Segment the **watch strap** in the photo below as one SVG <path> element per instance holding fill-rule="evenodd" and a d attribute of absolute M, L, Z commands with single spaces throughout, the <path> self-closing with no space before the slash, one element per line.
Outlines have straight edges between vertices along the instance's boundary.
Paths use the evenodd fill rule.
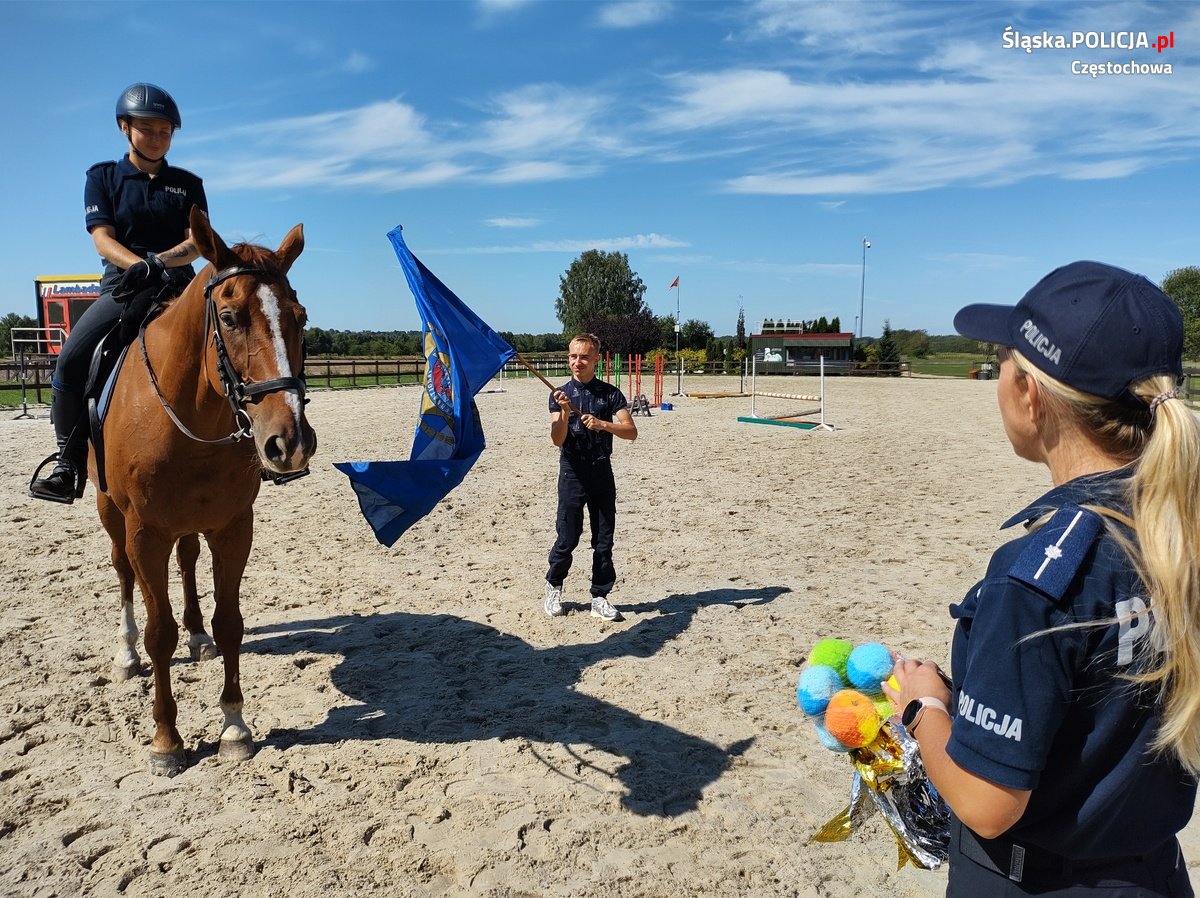
<path fill-rule="evenodd" d="M 931 696 L 923 696 L 910 703 L 910 708 L 914 705 L 920 705 L 905 725 L 911 735 L 915 735 L 915 731 L 923 717 L 926 710 L 930 708 L 937 708 L 949 717 L 950 713 L 946 704 L 939 699 Z M 904 717 L 910 717 L 906 713 Z"/>

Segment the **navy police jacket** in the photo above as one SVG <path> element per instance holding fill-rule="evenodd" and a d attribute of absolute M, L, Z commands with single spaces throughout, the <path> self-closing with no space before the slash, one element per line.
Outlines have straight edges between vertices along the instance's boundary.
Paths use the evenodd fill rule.
<path fill-rule="evenodd" d="M 1029 532 L 996 550 L 985 576 L 950 613 L 957 623 L 952 650 L 955 715 L 947 751 L 959 766 L 994 783 L 1032 792 L 1026 812 L 1004 838 L 1078 859 L 1134 855 L 1156 848 L 1184 827 L 1191 815 L 1198 785 L 1173 758 L 1150 750 L 1158 722 L 1157 690 L 1130 682 L 1121 675 L 1139 672 L 1151 658 L 1151 616 L 1128 617 L 1148 606 L 1147 591 L 1102 517 L 1084 505 L 1099 505 L 1126 513 L 1127 469 L 1079 478 L 1054 488 L 1003 525 L 1030 524 Z M 1072 626 L 1099 620 L 1100 626 Z"/>

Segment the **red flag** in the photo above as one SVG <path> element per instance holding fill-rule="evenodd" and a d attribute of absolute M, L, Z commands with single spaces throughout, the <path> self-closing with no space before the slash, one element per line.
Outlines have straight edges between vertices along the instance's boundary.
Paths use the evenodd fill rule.
<path fill-rule="evenodd" d="M 673 289 L 679 286 L 679 278 L 677 275 L 671 284 L 668 289 Z"/>

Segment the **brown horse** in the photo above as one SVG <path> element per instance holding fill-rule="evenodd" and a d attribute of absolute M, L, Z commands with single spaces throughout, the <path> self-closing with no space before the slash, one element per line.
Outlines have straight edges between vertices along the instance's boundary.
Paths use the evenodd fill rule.
<path fill-rule="evenodd" d="M 253 754 L 253 737 L 242 716 L 239 653 L 244 631 L 238 592 L 253 540 L 253 505 L 263 479 L 284 480 L 305 472 L 317 440 L 304 412 L 303 331 L 306 315 L 285 275 L 303 248 L 302 225 L 294 226 L 275 252 L 250 244 L 226 245 L 196 207 L 190 215 L 191 236 L 201 255 L 211 263 L 143 329 L 118 375 L 103 432 L 106 492 L 100 492 L 94 453 L 88 475 L 96 485 L 99 516 L 113 543 L 112 560 L 120 582 L 122 645 L 114 661 L 114 675 L 121 680 L 140 672 L 132 605 L 132 583 L 136 580 L 146 606 L 145 647 L 153 666 L 155 732 L 150 748 L 151 772 L 172 776 L 186 766 L 184 747 L 176 726 L 177 706 L 171 690 L 170 663 L 180 635 L 168 597 L 168 563 L 175 544 L 185 592 L 184 619 L 194 656 L 213 657 L 212 641 L 205 632 L 197 598 L 195 571 L 201 533 L 212 555 L 214 586 L 213 636 L 224 662 L 223 723 L 219 756 L 239 761 Z"/>

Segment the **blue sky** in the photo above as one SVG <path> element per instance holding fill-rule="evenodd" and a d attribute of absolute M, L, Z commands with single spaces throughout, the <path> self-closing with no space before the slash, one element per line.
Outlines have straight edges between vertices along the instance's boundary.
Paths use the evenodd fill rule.
<path fill-rule="evenodd" d="M 116 97 L 129 82 L 161 84 L 179 101 L 184 121 L 168 159 L 204 177 L 214 226 L 225 238 L 277 245 L 291 225 L 303 221 L 308 245 L 291 276 L 314 326 L 343 329 L 415 329 L 419 322 L 385 232 L 400 223 L 415 254 L 496 329 L 539 333 L 561 329 L 553 311 L 561 274 L 588 248 L 625 251 L 655 313 L 707 320 L 717 334 L 732 334 L 741 303 L 751 330 L 764 318 L 837 317 L 851 331 L 862 301 L 867 336 L 890 326 L 950 334 L 955 310 L 969 301 L 1013 302 L 1045 272 L 1070 260 L 1093 257 L 1161 279 L 1170 269 L 1199 263 L 1200 4 L 1133 2 L 561 2 L 557 0 L 450 2 L 0 3 L 5 45 L 0 64 L 8 107 L 1 180 L 4 238 L 0 243 L 0 313 L 34 314 L 34 276 L 100 270 L 82 221 L 84 170 L 126 151 L 112 116 Z M 1075 74 L 1074 65 L 1171 65 L 1171 74 Z M 1022 49 L 1022 41 L 1079 37 L 1127 46 Z M 1173 33 L 1174 46 L 1157 49 L 1157 36 Z"/>

